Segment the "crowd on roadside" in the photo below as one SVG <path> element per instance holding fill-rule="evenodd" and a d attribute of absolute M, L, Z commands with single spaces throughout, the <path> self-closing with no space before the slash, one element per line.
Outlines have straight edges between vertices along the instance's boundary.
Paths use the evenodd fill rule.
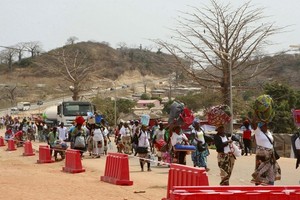
<path fill-rule="evenodd" d="M 206 134 L 202 127 L 199 119 L 195 118 L 188 127 L 190 131 L 187 135 L 184 130 L 184 126 L 176 123 L 170 123 L 157 120 L 151 127 L 148 122 L 145 124 L 142 119 L 134 119 L 127 121 L 120 121 L 114 130 L 108 127 L 104 119 L 96 123 L 93 115 L 90 115 L 87 120 L 80 116 L 75 119 L 74 124 L 70 127 L 66 128 L 62 122 L 58 127 L 47 128 L 45 124 L 31 122 L 31 119 L 22 119 L 7 117 L 1 119 L 6 129 L 5 137 L 9 140 L 9 135 L 16 139 L 17 134 L 19 130 L 28 135 L 29 129 L 35 130 L 40 140 L 46 140 L 53 150 L 56 161 L 59 153 L 64 160 L 64 150 L 69 147 L 80 151 L 82 157 L 87 156 L 94 158 L 99 158 L 111 151 L 136 156 L 139 158 L 141 171 L 152 171 L 151 164 L 154 160 L 154 154 L 157 159 L 154 163 L 158 165 L 167 165 L 171 163 L 186 165 L 186 157 L 190 154 L 194 167 L 201 167 L 208 171 L 210 170 L 208 166 L 207 159 L 210 153 L 209 145 L 213 143 L 217 152 L 217 164 L 220 170 L 220 185 L 230 185 L 229 182 L 237 156 L 233 147 L 235 142 L 241 142 L 231 133 L 225 133 L 226 120 L 231 118 L 226 116 L 225 121 L 220 121 L 215 125 L 217 133 L 212 137 Z M 281 171 L 277 161 L 278 158 L 274 146 L 274 138 L 268 128 L 268 122 L 252 118 L 244 121 L 242 130 L 243 130 L 244 155 L 252 154 L 251 139 L 254 135 L 256 144 L 255 157 L 255 171 L 251 174 L 252 178 L 252 182 L 256 185 L 274 185 L 275 180 L 280 180 L 281 176 Z M 219 110 L 211 114 L 219 113 L 224 107 L 215 107 Z M 112 149 L 112 142 L 114 142 L 117 150 Z M 218 115 L 215 119 L 220 119 Z"/>

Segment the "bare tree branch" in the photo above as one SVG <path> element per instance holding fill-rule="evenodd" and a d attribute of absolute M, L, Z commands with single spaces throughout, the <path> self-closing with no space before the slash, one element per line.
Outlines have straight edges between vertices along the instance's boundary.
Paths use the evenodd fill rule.
<path fill-rule="evenodd" d="M 275 27 L 273 23 L 266 22 L 267 17 L 263 15 L 265 10 L 262 8 L 256 8 L 248 2 L 237 8 L 233 8 L 232 4 L 222 4 L 215 0 L 211 0 L 211 5 L 200 8 L 193 7 L 193 12 L 181 12 L 178 21 L 178 27 L 171 29 L 175 32 L 170 41 L 153 40 L 175 57 L 178 66 L 201 86 L 214 89 L 219 85 L 223 95 L 224 103 L 228 104 L 229 98 L 230 72 L 234 83 L 241 80 L 246 75 L 248 80 L 262 73 L 272 66 L 268 59 L 252 59 L 256 53 L 268 43 L 267 39 L 272 35 L 276 34 L 284 28 Z"/>

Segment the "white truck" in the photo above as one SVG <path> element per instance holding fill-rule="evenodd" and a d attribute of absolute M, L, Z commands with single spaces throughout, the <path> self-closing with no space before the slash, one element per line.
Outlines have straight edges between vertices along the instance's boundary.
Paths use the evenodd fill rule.
<path fill-rule="evenodd" d="M 66 101 L 64 102 L 56 104 L 58 105 L 51 106 L 45 109 L 43 113 L 44 119 L 45 117 L 45 122 L 49 124 L 58 125 L 62 122 L 63 122 L 66 127 L 67 127 L 71 126 L 74 121 L 76 117 L 76 116 L 80 115 L 87 119 L 87 116 L 88 112 L 94 113 L 96 110 L 95 106 L 91 103 L 90 102 L 70 101 Z"/>
<path fill-rule="evenodd" d="M 31 106 L 30 102 L 18 102 L 17 105 L 18 110 L 21 111 L 25 111 L 29 110 Z"/>

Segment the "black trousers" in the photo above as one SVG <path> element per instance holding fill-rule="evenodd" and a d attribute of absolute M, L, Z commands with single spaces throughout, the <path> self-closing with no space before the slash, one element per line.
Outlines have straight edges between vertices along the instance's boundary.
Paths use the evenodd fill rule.
<path fill-rule="evenodd" d="M 252 143 L 251 145 L 251 140 L 249 139 L 243 139 L 244 147 L 244 151 L 246 152 L 244 152 L 247 156 L 248 152 L 251 153 Z"/>

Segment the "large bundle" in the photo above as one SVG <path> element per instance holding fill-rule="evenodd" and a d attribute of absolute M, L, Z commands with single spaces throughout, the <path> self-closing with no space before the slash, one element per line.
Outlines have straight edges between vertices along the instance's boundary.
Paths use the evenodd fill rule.
<path fill-rule="evenodd" d="M 231 115 L 229 107 L 226 105 L 220 105 L 212 107 L 206 112 L 208 123 L 217 127 L 225 124 L 230 122 L 231 118 Z"/>
<path fill-rule="evenodd" d="M 274 107 L 274 103 L 272 98 L 268 95 L 261 95 L 255 100 L 254 105 L 254 110 L 257 118 L 261 121 L 266 123 L 271 122 L 275 114 Z"/>
<path fill-rule="evenodd" d="M 171 104 L 169 118 L 168 122 L 169 124 L 178 125 L 182 127 L 182 128 L 186 128 L 192 124 L 194 120 L 194 116 L 192 112 L 189 108 L 184 106 L 184 104 L 175 101 Z"/>
<path fill-rule="evenodd" d="M 185 105 L 179 102 L 175 101 L 171 104 L 170 109 L 169 118 L 168 122 L 169 124 L 173 124 L 182 125 L 183 123 L 182 119 L 180 119 L 180 114 L 183 112 L 184 106 Z"/>

